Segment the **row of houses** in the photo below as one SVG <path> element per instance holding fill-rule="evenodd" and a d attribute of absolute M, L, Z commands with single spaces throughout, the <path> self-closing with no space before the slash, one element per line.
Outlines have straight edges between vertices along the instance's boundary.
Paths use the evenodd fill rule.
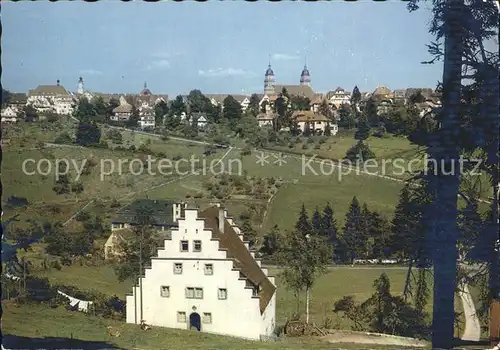
<path fill-rule="evenodd" d="M 59 115 L 71 115 L 80 98 L 84 97 L 90 100 L 100 96 L 105 102 L 109 102 L 113 99 L 120 102 L 114 110 L 110 120 L 117 121 L 125 121 L 129 119 L 135 106 L 139 113 L 139 126 L 144 129 L 155 127 L 154 106 L 161 102 L 168 103 L 168 94 L 153 94 L 147 87 L 147 83 L 138 94 L 106 94 L 88 91 L 84 87 L 83 78 L 79 78 L 77 92 L 71 92 L 62 86 L 58 79 L 56 85 L 40 85 L 35 89 L 29 90 L 28 94 L 13 94 L 7 104 L 1 111 L 2 122 L 17 122 L 19 112 L 28 104 L 41 114 L 50 112 Z M 273 105 L 284 89 L 291 95 L 304 97 L 310 100 L 310 109 L 314 114 L 318 114 L 321 104 L 326 103 L 333 112 L 340 107 L 351 103 L 351 93 L 340 87 L 326 93 L 315 93 L 309 84 L 303 82 L 299 85 L 267 85 L 263 94 L 256 94 L 259 101 L 259 108 L 262 112 L 257 118 L 260 125 L 268 125 L 274 117 L 272 111 Z M 379 107 L 381 112 L 396 101 L 402 100 L 405 104 L 413 93 L 419 90 L 425 99 L 421 109 L 427 109 L 439 103 L 439 96 L 431 89 L 408 89 L 391 91 L 385 87 L 377 87 L 372 93 L 361 93 L 362 102 L 370 98 L 375 98 L 380 102 Z M 214 106 L 223 106 L 223 102 L 230 94 L 207 94 L 205 95 Z M 250 95 L 235 94 L 231 96 L 240 103 L 243 112 L 247 110 L 251 99 Z M 203 127 L 207 122 L 206 116 L 201 115 L 197 117 L 199 126 Z M 324 116 L 318 116 L 316 122 L 323 122 Z M 187 95 L 182 95 L 183 99 L 187 101 Z M 310 118 L 314 118 L 312 114 L 308 114 Z M 187 118 L 185 114 L 180 118 Z"/>

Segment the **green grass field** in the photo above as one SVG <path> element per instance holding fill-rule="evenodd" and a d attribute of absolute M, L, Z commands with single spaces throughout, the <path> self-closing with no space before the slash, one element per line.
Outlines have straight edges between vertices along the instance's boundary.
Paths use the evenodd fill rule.
<path fill-rule="evenodd" d="M 142 331 L 138 326 L 102 318 L 85 315 L 81 313 L 67 311 L 61 307 L 53 309 L 43 305 L 26 305 L 19 307 L 14 306 L 9 303 L 3 303 L 3 313 L 2 332 L 4 336 L 14 335 L 19 337 L 36 338 L 66 338 L 66 348 L 78 348 L 95 349 L 107 347 L 118 347 L 122 349 L 173 349 L 177 350 L 190 349 L 250 349 L 254 350 L 263 349 L 327 349 L 332 350 L 349 349 L 402 349 L 399 347 L 352 344 L 331 344 L 312 338 L 285 338 L 275 342 L 259 342 L 190 331 L 155 327 L 149 331 Z M 120 337 L 113 337 L 109 335 L 107 329 L 109 325 L 113 332 L 120 331 Z M 92 342 L 100 342 L 93 346 Z"/>

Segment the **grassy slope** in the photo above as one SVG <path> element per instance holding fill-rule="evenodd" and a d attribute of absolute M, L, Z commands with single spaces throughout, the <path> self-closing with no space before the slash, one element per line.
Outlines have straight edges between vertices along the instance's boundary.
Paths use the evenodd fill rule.
<path fill-rule="evenodd" d="M 6 335 L 12 335 L 35 338 L 50 337 L 70 338 L 88 341 L 96 341 L 105 342 L 110 345 L 126 349 L 225 349 L 315 349 L 360 349 L 364 348 L 379 349 L 391 349 L 386 346 L 363 346 L 352 344 L 330 344 L 309 338 L 297 339 L 287 339 L 277 342 L 258 342 L 189 331 L 156 327 L 149 331 L 141 331 L 138 326 L 92 316 L 87 316 L 78 312 L 70 312 L 60 308 L 54 309 L 39 305 L 28 305 L 17 307 L 7 304 L 3 304 L 4 310 L 2 333 Z M 108 325 L 120 331 L 120 337 L 109 337 L 107 330 Z"/>

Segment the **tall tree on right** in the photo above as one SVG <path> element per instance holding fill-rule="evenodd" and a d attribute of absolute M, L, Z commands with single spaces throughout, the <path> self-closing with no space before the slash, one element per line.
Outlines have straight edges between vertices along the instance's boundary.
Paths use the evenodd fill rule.
<path fill-rule="evenodd" d="M 303 203 L 301 209 L 299 216 L 295 225 L 295 229 L 296 231 L 305 235 L 311 232 L 312 230 L 312 226 L 309 220 L 307 212 Z"/>
<path fill-rule="evenodd" d="M 482 67 L 489 64 L 485 58 L 484 37 L 493 35 L 488 29 L 495 28 L 494 34 L 498 35 L 498 11 L 493 4 L 476 0 L 466 2 L 462 0 L 434 0 L 433 5 L 433 18 L 429 32 L 436 36 L 437 42 L 429 45 L 429 52 L 437 59 L 443 58 L 442 107 L 437 116 L 437 122 L 428 130 L 420 141 L 425 145 L 430 158 L 437 161 L 438 166 L 427 174 L 428 189 L 434 198 L 424 214 L 424 220 L 429 224 L 428 239 L 430 243 L 428 249 L 431 253 L 434 270 L 434 293 L 432 335 L 432 348 L 449 349 L 453 348 L 454 325 L 454 297 L 457 280 L 456 274 L 457 264 L 457 246 L 459 235 L 457 224 L 458 207 L 457 202 L 460 181 L 459 172 L 452 169 L 459 169 L 459 155 L 464 148 L 473 148 L 487 146 L 484 141 L 491 132 L 486 132 L 482 127 L 488 124 L 497 126 L 496 131 L 498 135 L 498 112 L 493 118 L 493 113 L 484 112 L 473 118 L 478 120 L 479 126 L 465 123 L 463 117 L 468 114 L 461 102 L 463 98 L 462 78 L 473 77 L 468 73 L 462 75 L 464 65 L 476 72 L 489 72 L 498 77 L 498 53 L 493 66 L 497 69 L 487 69 L 483 71 Z M 409 9 L 414 10 L 418 8 L 418 0 L 410 0 Z M 498 80 L 495 86 L 489 85 L 498 94 Z M 444 51 L 438 42 L 444 38 Z M 476 61 L 478 56 L 483 56 L 483 62 Z M 492 101 L 483 95 L 483 102 Z M 485 80 L 486 75 L 480 77 Z"/>

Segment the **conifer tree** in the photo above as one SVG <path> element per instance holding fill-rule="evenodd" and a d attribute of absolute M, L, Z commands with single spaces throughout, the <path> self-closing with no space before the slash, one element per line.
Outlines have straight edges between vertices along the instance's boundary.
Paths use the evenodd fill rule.
<path fill-rule="evenodd" d="M 357 126 L 357 130 L 355 133 L 355 139 L 359 141 L 363 141 L 367 139 L 370 135 L 370 129 L 371 129 L 368 121 L 365 115 L 361 115 L 359 118 Z"/>
<path fill-rule="evenodd" d="M 312 230 L 317 234 L 322 235 L 322 220 L 321 215 L 317 207 L 316 208 L 311 219 Z"/>
<path fill-rule="evenodd" d="M 358 244 L 360 248 L 359 254 L 361 258 L 365 259 L 369 258 L 371 251 L 373 241 L 370 242 L 369 238 L 370 232 L 370 223 L 371 213 L 366 203 L 363 204 L 360 217 L 359 240 Z"/>
<path fill-rule="evenodd" d="M 305 235 L 311 232 L 311 226 L 304 204 L 302 204 L 302 207 L 300 212 L 299 217 L 295 225 L 295 228 L 297 232 L 303 234 L 301 235 Z"/>
<path fill-rule="evenodd" d="M 393 255 L 402 260 L 406 260 L 414 256 L 417 248 L 416 246 L 416 237 L 419 233 L 417 231 L 420 219 L 416 203 L 412 202 L 410 189 L 408 185 L 405 185 L 401 191 L 392 222 L 392 237 L 390 247 Z"/>
<path fill-rule="evenodd" d="M 341 250 L 341 246 L 339 241 L 337 223 L 334 214 L 333 210 L 329 202 L 328 202 L 323 210 L 323 214 L 321 220 L 321 233 L 326 237 L 327 241 L 333 248 L 333 258 L 336 260 L 342 260 L 344 254 Z"/>
<path fill-rule="evenodd" d="M 363 246 L 360 237 L 361 221 L 361 210 L 358 199 L 354 196 L 351 203 L 347 214 L 346 215 L 345 223 L 342 236 L 342 241 L 345 248 L 346 258 L 352 263 L 360 254 Z"/>

